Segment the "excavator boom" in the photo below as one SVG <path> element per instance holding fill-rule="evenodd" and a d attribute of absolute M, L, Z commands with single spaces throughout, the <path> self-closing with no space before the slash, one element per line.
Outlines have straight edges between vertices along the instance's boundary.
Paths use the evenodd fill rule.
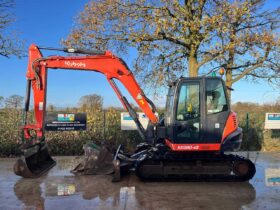
<path fill-rule="evenodd" d="M 28 67 L 26 76 L 28 81 L 31 81 L 32 88 L 34 96 L 34 101 L 36 124 L 38 131 L 38 137 L 42 137 L 46 102 L 47 68 L 58 69 L 83 70 L 98 72 L 104 74 L 125 108 L 128 109 L 127 105 L 120 91 L 113 80 L 116 79 L 120 81 L 128 91 L 136 102 L 153 124 L 157 124 L 158 120 L 154 112 L 155 107 L 150 100 L 149 101 L 136 81 L 132 73 L 124 61 L 113 55 L 110 51 L 98 52 L 100 54 L 87 56 L 57 56 L 43 57 L 38 47 L 32 44 L 29 49 L 29 56 Z"/>

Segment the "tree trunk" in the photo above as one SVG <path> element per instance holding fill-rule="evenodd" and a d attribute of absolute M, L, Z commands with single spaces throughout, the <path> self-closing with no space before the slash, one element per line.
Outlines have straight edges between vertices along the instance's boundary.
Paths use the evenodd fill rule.
<path fill-rule="evenodd" d="M 196 57 L 194 56 L 190 56 L 188 60 L 189 78 L 190 77 L 197 77 L 198 75 L 198 62 Z"/>
<path fill-rule="evenodd" d="M 232 67 L 234 66 L 235 48 L 236 45 L 235 40 L 236 32 L 237 34 L 236 28 L 233 28 L 231 33 L 230 36 L 230 46 L 231 46 L 229 50 L 229 57 L 227 62 L 226 71 L 226 83 L 227 87 L 231 88 L 232 86 L 233 81 L 232 80 Z M 231 103 L 231 90 L 227 89 L 228 94 L 229 98 L 229 102 Z"/>

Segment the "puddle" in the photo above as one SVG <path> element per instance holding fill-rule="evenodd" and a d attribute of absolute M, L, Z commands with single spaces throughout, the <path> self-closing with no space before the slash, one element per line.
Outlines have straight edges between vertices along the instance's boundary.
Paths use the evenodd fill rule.
<path fill-rule="evenodd" d="M 115 183 L 111 183 L 111 176 L 94 176 L 92 175 L 76 177 L 69 172 L 75 165 L 78 159 L 73 157 L 56 157 L 57 164 L 48 175 L 35 179 L 23 179 L 14 175 L 11 169 L 15 159 L 0 159 L 0 209 L 76 209 L 216 209 L 279 209 L 280 203 L 280 186 L 272 185 L 267 185 L 267 178 L 273 178 L 276 173 L 271 173 L 271 169 L 280 169 L 280 161 L 276 161 L 280 154 L 272 154 L 267 153 L 258 155 L 257 164 L 257 172 L 255 177 L 248 183 L 205 183 L 199 182 L 193 183 L 189 182 L 141 182 L 135 175 L 130 175 L 123 178 L 121 182 Z M 273 176 L 267 176 L 266 170 L 270 172 Z"/>

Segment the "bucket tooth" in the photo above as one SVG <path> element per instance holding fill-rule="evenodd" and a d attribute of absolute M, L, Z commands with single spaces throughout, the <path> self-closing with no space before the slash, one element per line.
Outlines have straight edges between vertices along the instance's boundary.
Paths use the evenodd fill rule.
<path fill-rule="evenodd" d="M 120 167 L 120 161 L 118 160 L 113 160 L 114 169 L 114 173 L 112 178 L 112 182 L 119 182 L 121 180 Z"/>
<path fill-rule="evenodd" d="M 21 176 L 25 178 L 36 178 L 41 176 L 49 171 L 52 167 L 56 165 L 56 163 L 51 157 L 45 144 L 43 147 L 38 146 L 40 145 L 35 145 L 34 147 L 26 149 L 23 155 L 18 159 L 14 165 L 14 173 L 19 176 Z"/>

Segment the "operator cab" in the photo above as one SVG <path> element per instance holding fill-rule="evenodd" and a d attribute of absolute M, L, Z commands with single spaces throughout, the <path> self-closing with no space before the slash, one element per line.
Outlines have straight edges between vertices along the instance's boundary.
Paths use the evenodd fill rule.
<path fill-rule="evenodd" d="M 181 77 L 180 79 L 170 84 L 170 86 L 167 98 L 165 121 L 166 131 L 166 139 L 173 144 L 220 144 L 222 139 L 223 133 L 228 117 L 230 114 L 230 107 L 225 85 L 223 80 L 219 77 L 207 77 L 185 78 Z"/>

